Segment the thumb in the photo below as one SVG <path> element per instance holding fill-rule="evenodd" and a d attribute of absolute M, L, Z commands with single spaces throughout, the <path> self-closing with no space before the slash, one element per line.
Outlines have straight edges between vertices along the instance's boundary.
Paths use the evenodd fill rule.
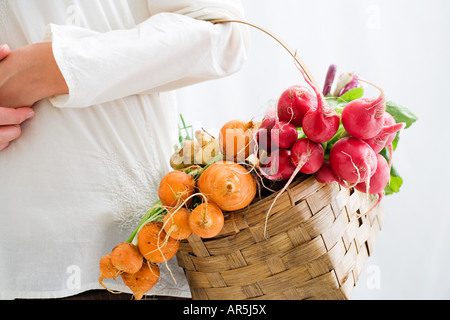
<path fill-rule="evenodd" d="M 13 125 L 20 124 L 26 120 L 34 116 L 34 112 L 32 108 L 26 107 L 16 108 L 18 109 L 10 108 L 4 108 L 0 107 L 0 125 Z"/>
<path fill-rule="evenodd" d="M 10 49 L 8 45 L 6 44 L 2 44 L 4 45 L 0 45 L 0 60 L 2 60 L 7 56 L 9 55 L 10 51 Z"/>

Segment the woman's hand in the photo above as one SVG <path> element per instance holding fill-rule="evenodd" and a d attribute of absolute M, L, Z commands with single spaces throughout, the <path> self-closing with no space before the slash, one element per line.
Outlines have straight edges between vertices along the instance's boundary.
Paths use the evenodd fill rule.
<path fill-rule="evenodd" d="M 68 93 L 68 88 L 64 79 L 54 58 L 51 42 L 28 45 L 16 50 L 10 51 L 6 58 L 0 61 L 0 106 L 3 107 L 15 108 L 25 106 L 30 106 L 42 99 L 57 95 Z"/>
<path fill-rule="evenodd" d="M 8 146 L 10 142 L 18 138 L 21 133 L 21 129 L 20 124 L 27 119 L 31 118 L 34 114 L 34 111 L 30 108 L 26 107 L 14 109 L 8 108 L 0 108 L 0 151 L 5 149 Z M 7 57 L 10 53 L 10 48 L 6 45 L 2 45 L 0 48 L 0 61 Z"/>
<path fill-rule="evenodd" d="M 18 138 L 21 134 L 21 128 L 20 124 L 26 120 L 34 116 L 34 112 L 31 108 L 25 107 L 15 109 L 13 108 L 4 108 L 0 107 L 0 151 L 5 149 L 9 144 L 12 141 Z"/>

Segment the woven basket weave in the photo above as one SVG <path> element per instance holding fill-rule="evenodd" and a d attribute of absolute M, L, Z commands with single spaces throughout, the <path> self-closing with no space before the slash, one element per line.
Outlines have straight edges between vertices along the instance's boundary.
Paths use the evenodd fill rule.
<path fill-rule="evenodd" d="M 385 212 L 380 205 L 366 216 L 357 217 L 373 204 L 377 199 L 354 190 L 341 187 L 337 183 L 326 185 L 317 182 L 313 176 L 304 176 L 291 185 L 279 198 L 274 207 L 267 222 L 267 234 L 264 234 L 267 212 L 276 194 L 256 201 L 247 208 L 243 210 L 227 214 L 224 228 L 218 236 L 212 239 L 202 239 L 194 235 L 181 244 L 177 257 L 179 266 L 184 268 L 194 300 L 245 300 L 249 299 L 284 300 L 322 299 L 343 300 L 349 299 L 367 258 L 371 255 L 374 242 L 381 227 Z"/>

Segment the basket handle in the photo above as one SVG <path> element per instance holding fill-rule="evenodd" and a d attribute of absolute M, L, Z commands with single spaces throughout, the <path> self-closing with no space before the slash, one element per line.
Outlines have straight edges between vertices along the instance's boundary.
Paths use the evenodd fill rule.
<path fill-rule="evenodd" d="M 275 40 L 293 57 L 295 61 L 298 65 L 304 72 L 313 85 L 317 88 L 319 87 L 312 74 L 309 70 L 304 62 L 298 57 L 297 52 L 292 50 L 288 45 L 277 36 L 265 29 L 254 24 L 245 21 L 237 20 L 219 19 L 214 20 L 208 21 L 214 24 L 221 23 L 239 23 L 244 24 L 259 30 L 263 32 L 268 35 Z"/>

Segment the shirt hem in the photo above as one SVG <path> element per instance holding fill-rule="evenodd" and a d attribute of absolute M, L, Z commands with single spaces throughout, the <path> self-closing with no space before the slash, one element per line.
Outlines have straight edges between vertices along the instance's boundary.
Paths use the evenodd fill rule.
<path fill-rule="evenodd" d="M 50 291 L 20 291 L 0 292 L 0 299 L 3 300 L 28 299 L 56 299 L 72 297 L 86 292 L 92 290 L 106 290 L 98 284 L 93 283 L 82 286 L 82 288 L 70 290 Z M 144 296 L 162 296 L 167 297 L 188 298 L 192 298 L 190 291 L 173 288 L 153 288 Z M 107 285 L 109 290 L 122 293 L 131 293 L 131 291 L 122 284 L 118 283 L 116 284 L 112 283 Z"/>

